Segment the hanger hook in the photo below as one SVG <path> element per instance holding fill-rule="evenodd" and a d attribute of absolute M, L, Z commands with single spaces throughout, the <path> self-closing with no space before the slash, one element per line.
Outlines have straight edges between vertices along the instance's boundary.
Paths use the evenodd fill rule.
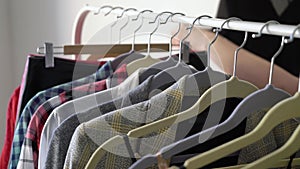
<path fill-rule="evenodd" d="M 213 18 L 211 16 L 207 15 L 204 15 L 197 17 L 193 22 L 190 27 L 186 28 L 186 29 L 190 31 L 186 34 L 186 35 L 181 41 L 181 43 L 188 38 L 188 37 L 191 33 L 194 26 L 196 22 L 197 21 L 205 17 L 206 18 Z"/>
<path fill-rule="evenodd" d="M 142 14 L 146 12 L 153 13 L 153 11 L 151 10 L 144 10 L 140 12 L 137 16 L 138 17 L 131 20 L 134 21 L 138 20 L 138 19 Z M 143 17 L 140 18 L 142 19 L 141 23 L 138 28 L 134 31 L 134 36 L 136 32 L 141 29 L 141 28 L 143 24 Z"/>
<path fill-rule="evenodd" d="M 280 46 L 279 48 L 273 56 L 272 55 L 271 62 L 269 76 L 268 86 L 272 84 L 272 80 L 274 67 L 274 63 L 276 58 L 281 52 L 282 51 L 286 40 L 284 36 L 282 36 Z M 281 24 L 277 21 L 272 20 L 267 22 L 261 27 L 261 28 L 257 34 L 252 34 L 253 39 L 254 38 L 261 37 L 263 29 L 269 25 L 272 24 Z"/>
<path fill-rule="evenodd" d="M 152 35 L 156 32 L 160 24 L 160 22 L 158 21 L 156 26 L 154 30 L 149 34 L 148 44 L 147 51 L 147 55 L 150 55 L 150 51 L 151 39 Z M 164 12 L 162 12 L 158 14 L 157 15 L 154 20 L 154 21 L 151 22 L 150 20 L 149 24 L 152 24 L 156 22 L 158 18 L 164 14 L 172 14 L 172 12 L 166 11 Z"/>
<path fill-rule="evenodd" d="M 185 14 L 178 12 L 174 13 L 172 13 L 172 14 L 168 16 L 164 22 L 160 22 L 160 24 L 166 24 L 170 18 L 173 22 L 173 17 L 177 15 L 185 16 Z"/>
<path fill-rule="evenodd" d="M 121 33 L 124 28 L 128 25 L 129 21 L 129 16 L 126 17 L 127 19 L 126 23 L 122 26 L 120 27 L 119 34 L 119 45 L 121 42 Z M 116 17 L 118 18 L 122 18 L 125 12 L 132 11 L 137 11 L 137 9 L 133 8 L 128 8 L 124 10 L 123 10 L 122 14 Z"/>
<path fill-rule="evenodd" d="M 140 15 L 146 12 L 154 13 L 152 12 L 154 11 L 147 9 L 145 10 L 144 10 L 138 13 L 137 17 L 132 19 L 132 21 L 134 21 L 139 20 L 137 19 L 141 16 Z"/>
<path fill-rule="evenodd" d="M 185 37 L 181 40 L 180 41 L 180 49 L 179 56 L 179 60 L 181 60 L 182 51 L 183 43 L 188 37 L 191 33 L 194 26 L 197 20 L 200 24 L 199 20 L 201 20 L 203 18 L 212 18 L 211 16 L 207 15 L 203 15 L 198 17 L 193 21 L 193 22 L 191 26 L 185 29 L 189 29 L 189 31 Z"/>
<path fill-rule="evenodd" d="M 103 15 L 105 16 L 109 15 L 113 10 L 119 9 L 123 10 L 125 8 L 121 7 L 117 6 L 119 7 L 114 7 L 109 10 L 111 11 L 109 11 L 105 14 Z"/>
<path fill-rule="evenodd" d="M 289 43 L 293 42 L 296 31 L 300 28 L 300 24 L 299 23 L 293 31 L 292 34 L 291 34 L 289 39 L 285 39 L 284 41 L 285 43 Z M 300 92 L 300 75 L 299 73 L 298 80 L 298 92 Z"/>
<path fill-rule="evenodd" d="M 235 17 L 231 17 L 225 20 L 217 31 L 221 32 L 222 31 L 225 24 L 227 23 L 227 24 L 231 21 L 243 21 L 239 18 Z"/>
<path fill-rule="evenodd" d="M 149 24 L 152 24 L 156 22 L 156 21 L 161 15 L 166 14 L 172 14 L 174 13 L 167 11 L 163 11 L 165 12 L 162 12 L 156 15 L 156 16 L 154 20 L 155 21 L 150 21 Z"/>
<path fill-rule="evenodd" d="M 280 42 L 280 47 L 277 51 L 273 56 L 271 59 L 271 64 L 270 69 L 269 80 L 268 84 L 271 85 L 272 83 L 273 72 L 274 68 L 274 64 L 276 57 L 280 54 L 283 49 L 285 42 L 285 38 L 286 37 L 282 36 L 281 43 Z"/>
<path fill-rule="evenodd" d="M 178 28 L 176 32 L 170 37 L 169 48 L 169 57 L 173 56 L 172 55 L 172 41 L 175 36 L 180 32 L 181 27 L 181 23 L 179 21 L 178 26 Z M 169 16 L 167 18 L 165 22 L 161 22 L 160 24 L 166 24 L 170 18 L 172 20 L 174 16 L 178 15 L 183 16 L 185 16 L 185 14 L 181 13 L 174 13 Z"/>
<path fill-rule="evenodd" d="M 139 11 L 135 8 L 128 8 L 124 10 L 123 10 L 121 14 L 122 15 L 117 16 L 117 18 L 122 18 L 124 14 L 125 13 L 129 11 Z"/>
<path fill-rule="evenodd" d="M 275 20 L 271 20 L 269 21 L 264 24 L 263 25 L 260 29 L 258 33 L 256 34 L 252 34 L 252 38 L 257 38 L 262 36 L 262 32 L 264 28 L 270 24 L 281 24 L 277 21 Z"/>
<path fill-rule="evenodd" d="M 117 24 L 118 18 L 117 19 L 117 20 L 113 22 L 110 26 L 110 38 L 112 44 L 112 28 Z M 123 10 L 125 8 L 121 7 L 117 6 L 119 7 L 114 7 L 109 10 L 111 11 L 109 11 L 105 14 L 103 15 L 105 16 L 109 15 L 113 10 L 119 9 Z"/>
<path fill-rule="evenodd" d="M 105 6 L 101 6 L 95 13 L 94 11 L 94 15 L 98 15 L 102 9 L 106 8 L 110 8 L 111 11 L 113 7 L 109 5 L 103 5 Z"/>
<path fill-rule="evenodd" d="M 170 15 L 174 13 L 166 11 L 164 12 L 162 12 L 158 14 L 155 18 L 155 20 L 151 22 L 150 20 L 149 24 L 152 24 L 156 22 L 158 18 L 164 14 L 170 14 Z M 150 37 L 151 36 L 155 33 L 153 32 L 156 32 L 160 24 L 159 20 L 157 23 L 157 25 L 154 30 L 150 33 Z"/>
<path fill-rule="evenodd" d="M 132 47 L 132 51 L 134 51 L 135 39 L 136 32 L 141 29 L 141 28 L 143 24 L 143 17 L 141 17 L 141 24 L 140 24 L 138 28 L 134 30 L 133 35 Z M 132 21 L 134 21 L 138 20 L 138 19 L 140 16 L 141 15 L 146 12 L 153 13 L 153 11 L 151 10 L 144 10 L 140 12 L 139 13 L 136 18 L 132 19 Z"/>
<path fill-rule="evenodd" d="M 186 28 L 188 31 L 189 29 L 189 31 L 184 38 L 180 40 L 179 49 L 180 50 L 179 53 L 179 62 L 181 62 L 182 52 L 183 43 L 188 37 L 191 33 L 194 26 L 196 22 L 197 21 L 203 18 L 212 18 L 211 16 L 207 15 L 202 15 L 198 17 L 193 21 L 193 22 L 190 27 Z"/>
<path fill-rule="evenodd" d="M 211 49 L 210 51 L 212 45 L 214 44 L 218 37 L 220 32 L 222 31 L 225 24 L 228 23 L 233 20 L 240 20 L 239 18 L 235 17 L 231 17 L 227 19 L 221 24 L 220 28 L 216 28 L 212 30 L 215 32 L 215 36 L 213 40 L 209 43 L 207 50 L 207 58 L 208 56 L 207 62 L 207 66 L 210 67 L 210 57 L 211 57 L 210 53 Z"/>
<path fill-rule="evenodd" d="M 247 41 L 248 37 L 248 33 L 249 32 L 245 31 L 244 38 L 242 44 L 235 50 L 234 57 L 234 61 L 233 74 L 234 78 L 236 76 L 237 62 L 237 57 L 239 52 L 245 45 Z M 232 20 L 243 21 L 239 18 L 235 17 L 231 18 L 230 18 L 224 22 L 221 26 L 219 31 L 221 31 L 226 22 L 228 22 Z"/>
<path fill-rule="evenodd" d="M 170 15 L 174 13 L 167 11 L 164 12 L 162 12 L 158 14 L 157 15 L 154 20 L 154 21 L 151 22 L 150 20 L 149 24 L 152 24 L 156 22 L 158 18 L 164 14 L 170 14 Z M 154 33 L 155 33 L 160 25 L 160 22 L 158 21 L 156 26 L 154 30 L 150 33 L 150 36 L 149 41 L 151 37 Z"/>
<path fill-rule="evenodd" d="M 237 62 L 237 57 L 239 52 L 245 45 L 247 41 L 248 37 L 248 33 L 246 30 L 245 33 L 243 41 L 241 45 L 235 50 L 234 57 L 234 63 L 233 76 L 236 76 Z"/>
<path fill-rule="evenodd" d="M 296 31 L 300 28 L 300 24 L 299 23 L 293 31 L 292 34 L 291 34 L 289 39 L 285 39 L 285 43 L 288 43 L 293 42 Z"/>

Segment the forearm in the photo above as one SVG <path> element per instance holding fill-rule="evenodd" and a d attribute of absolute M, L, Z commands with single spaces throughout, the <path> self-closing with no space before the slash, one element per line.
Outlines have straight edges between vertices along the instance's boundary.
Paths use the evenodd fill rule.
<path fill-rule="evenodd" d="M 260 88 L 262 88 L 268 83 L 270 67 L 270 62 L 265 60 L 254 54 L 246 50 L 242 49 L 238 54 L 237 67 L 237 76 L 241 79 L 248 81 Z M 220 35 L 217 40 L 213 45 L 211 52 L 211 59 L 224 70 L 227 74 L 232 74 L 233 70 L 234 51 L 239 47 L 233 43 Z M 272 83 L 273 85 L 286 91 L 290 93 L 290 94 L 294 94 L 297 90 L 298 78 L 294 76 L 285 70 L 275 64 L 274 69 Z M 208 39 L 212 39 L 215 34 L 211 32 L 205 31 L 204 34 Z M 274 49 L 275 54 L 276 49 Z"/>

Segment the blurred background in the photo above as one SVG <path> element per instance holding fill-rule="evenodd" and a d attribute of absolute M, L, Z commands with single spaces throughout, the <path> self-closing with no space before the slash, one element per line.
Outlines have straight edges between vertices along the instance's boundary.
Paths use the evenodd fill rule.
<path fill-rule="evenodd" d="M 165 11 L 177 12 L 181 12 L 189 16 L 198 16 L 205 14 L 215 16 L 217 11 L 220 0 L 191 0 L 187 1 L 177 0 L 153 0 L 149 1 L 141 0 L 78 0 L 53 0 L 49 1 L 43 0 L 28 0 L 24 1 L 16 0 L 0 0 L 0 59 L 0 80 L 1 78 L 0 88 L 0 147 L 2 147 L 5 133 L 5 120 L 8 101 L 14 89 L 20 84 L 28 53 L 36 53 L 36 48 L 43 45 L 46 42 L 51 42 L 56 45 L 72 44 L 72 29 L 75 18 L 79 10 L 86 4 L 97 6 L 109 5 L 114 6 L 120 6 L 124 8 L 134 7 L 140 11 L 146 9 L 150 9 L 157 13 Z M 101 14 L 99 15 L 89 15 L 86 20 L 83 31 L 83 43 L 89 42 L 92 38 L 94 42 L 98 42 L 94 35 L 102 28 L 116 19 L 116 15 L 110 15 L 106 17 Z"/>

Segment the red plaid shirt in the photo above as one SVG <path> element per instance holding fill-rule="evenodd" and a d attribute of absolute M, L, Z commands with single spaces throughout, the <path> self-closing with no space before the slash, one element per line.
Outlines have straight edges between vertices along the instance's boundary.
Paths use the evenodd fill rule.
<path fill-rule="evenodd" d="M 26 169 L 33 168 L 38 169 L 38 158 L 40 141 L 40 137 L 45 123 L 47 119 L 53 110 L 57 107 L 66 102 L 72 100 L 74 96 L 77 98 L 100 91 L 107 89 L 106 83 L 106 79 L 101 81 L 77 87 L 73 89 L 69 92 L 65 92 L 43 103 L 34 114 L 29 124 L 22 147 L 21 152 L 20 158 L 17 167 L 19 169 L 23 168 Z M 127 72 L 125 64 L 116 70 L 110 79 L 116 81 L 118 85 L 128 77 Z"/>

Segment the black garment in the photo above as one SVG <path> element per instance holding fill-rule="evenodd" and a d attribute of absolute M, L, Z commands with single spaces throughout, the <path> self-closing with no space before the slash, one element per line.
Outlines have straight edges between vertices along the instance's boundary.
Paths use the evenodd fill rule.
<path fill-rule="evenodd" d="M 24 92 L 22 97 L 22 101 L 20 109 L 22 111 L 26 105 L 29 100 L 39 92 L 57 85 L 72 81 L 92 74 L 96 72 L 99 67 L 99 64 L 91 63 L 80 61 L 76 61 L 58 58 L 54 58 L 54 63 L 55 67 L 51 68 L 45 68 L 45 58 L 38 56 L 30 56 L 28 63 L 28 69 L 25 86 Z"/>
<path fill-rule="evenodd" d="M 296 25 L 300 23 L 300 17 L 299 13 L 300 5 L 300 0 L 233 0 L 221 0 L 217 17 L 220 18 L 238 17 L 243 20 L 250 21 L 266 22 L 270 20 L 276 20 L 282 24 L 287 24 Z M 271 60 L 271 58 L 279 48 L 281 40 L 280 36 L 263 35 L 262 37 L 255 39 L 249 37 L 245 47 L 246 49 L 269 61 Z M 280 55 L 275 59 L 275 63 L 289 72 L 296 76 L 298 76 L 300 69 L 300 56 L 299 58 L 300 50 L 300 39 L 296 39 L 291 44 L 286 45 Z M 244 32 L 231 31 L 227 30 L 222 30 L 221 34 L 238 45 L 239 45 L 243 42 Z M 283 13 L 278 13 L 274 4 L 274 2 L 280 3 L 284 3 L 287 5 L 280 5 L 276 8 L 282 8 Z"/>
<path fill-rule="evenodd" d="M 227 98 L 229 99 L 219 101 L 213 104 L 195 118 L 187 120 L 179 124 L 178 130 L 182 133 L 186 130 L 188 125 L 193 124 L 193 127 L 187 132 L 188 134 L 184 137 L 188 137 L 198 133 L 204 130 L 203 128 L 208 118 L 209 113 L 211 117 L 216 117 L 215 122 L 212 122 L 213 125 L 214 123 L 220 121 L 219 123 L 224 122 L 231 114 L 235 108 L 240 102 L 243 99 L 237 98 Z M 208 140 L 205 142 L 189 149 L 178 154 L 172 158 L 170 166 L 182 166 L 185 160 L 190 158 L 188 155 L 192 154 L 194 156 L 207 151 L 223 144 L 241 136 L 245 134 L 246 121 L 245 119 L 242 123 L 232 130 L 226 133 L 212 139 Z M 233 155 L 228 156 L 206 166 L 203 168 L 213 168 L 231 166 L 236 165 L 238 161 L 238 152 Z M 182 158 L 182 160 L 175 160 L 177 156 L 185 156 L 186 155 L 186 159 Z M 224 110 L 220 112 L 218 111 L 214 111 L 217 106 L 217 109 L 222 109 L 224 106 Z M 215 106 L 216 106 L 212 111 L 211 108 Z M 219 121 L 218 116 L 221 117 Z M 181 139 L 179 137 L 175 140 Z M 220 115 L 219 113 L 224 113 Z M 184 136 L 179 136 L 181 138 Z M 178 137 L 178 133 L 177 136 Z"/>
<path fill-rule="evenodd" d="M 205 51 L 200 51 L 198 52 L 190 52 L 189 59 L 188 63 L 186 64 L 191 65 L 195 68 L 200 71 L 204 70 L 207 66 L 207 52 Z"/>

